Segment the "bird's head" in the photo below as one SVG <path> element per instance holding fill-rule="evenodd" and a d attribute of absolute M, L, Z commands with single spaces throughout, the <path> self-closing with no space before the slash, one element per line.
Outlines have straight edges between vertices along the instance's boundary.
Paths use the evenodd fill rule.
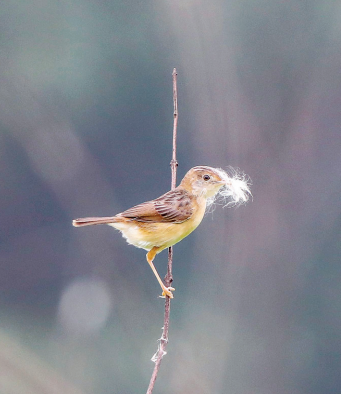
<path fill-rule="evenodd" d="M 227 200 L 227 205 L 232 204 L 238 204 L 246 202 L 251 194 L 248 183 L 248 181 L 243 174 L 239 174 L 237 171 L 230 168 L 231 176 L 230 176 L 222 169 L 205 166 L 198 166 L 192 168 L 187 172 L 180 185 L 182 187 L 193 194 L 199 197 L 203 197 L 209 199 L 213 202 L 214 198 L 217 194 Z"/>

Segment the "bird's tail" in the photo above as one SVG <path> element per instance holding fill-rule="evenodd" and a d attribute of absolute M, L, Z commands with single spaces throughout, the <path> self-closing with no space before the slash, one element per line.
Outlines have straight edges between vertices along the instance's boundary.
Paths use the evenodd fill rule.
<path fill-rule="evenodd" d="M 115 217 L 88 217 L 86 218 L 81 218 L 73 220 L 72 224 L 76 227 L 87 226 L 87 225 L 106 224 L 114 223 L 116 222 Z"/>

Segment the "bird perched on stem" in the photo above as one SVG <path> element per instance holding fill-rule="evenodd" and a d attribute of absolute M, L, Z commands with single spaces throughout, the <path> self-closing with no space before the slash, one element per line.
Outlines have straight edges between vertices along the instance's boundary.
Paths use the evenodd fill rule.
<path fill-rule="evenodd" d="M 236 205 L 246 202 L 251 194 L 245 175 L 241 175 L 233 169 L 231 177 L 221 169 L 213 168 L 206 166 L 197 166 L 188 171 L 178 187 L 153 200 L 142 203 L 112 217 L 90 217 L 73 220 L 73 226 L 78 227 L 99 224 L 107 224 L 119 230 L 128 243 L 148 251 L 146 258 L 158 281 L 163 291 L 162 296 L 173 297 L 174 288 L 165 286 L 157 272 L 153 262 L 155 256 L 163 250 L 179 242 L 197 228 L 203 218 L 207 206 L 211 204 L 216 197 L 222 197 L 227 205 L 231 204 Z"/>

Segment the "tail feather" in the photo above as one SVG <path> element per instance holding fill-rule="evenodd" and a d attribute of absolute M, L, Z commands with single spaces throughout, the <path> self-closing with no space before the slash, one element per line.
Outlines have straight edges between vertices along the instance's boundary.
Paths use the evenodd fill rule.
<path fill-rule="evenodd" d="M 116 222 L 115 217 L 88 217 L 86 218 L 81 218 L 73 220 L 72 224 L 76 227 L 87 226 L 87 225 L 106 224 L 114 223 Z"/>

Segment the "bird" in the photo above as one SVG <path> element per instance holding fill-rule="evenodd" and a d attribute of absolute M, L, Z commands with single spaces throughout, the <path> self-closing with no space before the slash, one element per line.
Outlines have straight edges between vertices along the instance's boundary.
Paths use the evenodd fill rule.
<path fill-rule="evenodd" d="M 159 275 L 153 263 L 155 256 L 165 249 L 179 242 L 195 230 L 203 219 L 206 209 L 213 201 L 216 195 L 220 194 L 224 198 L 232 197 L 232 202 L 236 204 L 246 202 L 251 194 L 247 180 L 235 171 L 233 176 L 229 176 L 223 169 L 206 166 L 197 166 L 192 168 L 187 172 L 179 185 L 174 189 L 153 200 L 142 203 L 115 215 L 110 217 L 86 217 L 73 220 L 72 224 L 76 227 L 103 224 L 109 225 L 120 231 L 128 243 L 147 251 L 146 258 L 162 290 L 162 297 L 168 297 L 173 298 L 174 287 L 166 287 Z"/>

